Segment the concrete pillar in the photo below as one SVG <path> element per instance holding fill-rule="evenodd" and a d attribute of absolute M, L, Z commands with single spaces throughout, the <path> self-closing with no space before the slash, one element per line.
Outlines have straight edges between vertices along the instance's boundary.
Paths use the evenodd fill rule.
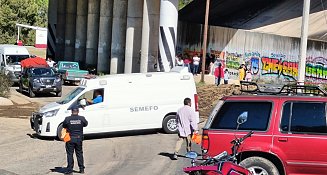
<path fill-rule="evenodd" d="M 98 47 L 99 27 L 99 20 L 100 4 L 100 0 L 89 0 L 88 3 L 88 14 L 87 29 L 87 33 L 86 52 L 86 66 L 89 68 L 96 68 L 97 64 L 97 53 Z"/>
<path fill-rule="evenodd" d="M 110 63 L 111 43 L 112 29 L 112 25 L 113 5 L 113 0 L 101 0 L 100 11 L 100 16 L 99 33 L 98 54 L 98 59 L 97 68 L 98 72 L 107 73 L 109 73 Z"/>
<path fill-rule="evenodd" d="M 75 49 L 75 39 L 76 21 L 76 14 L 77 4 L 77 0 L 67 0 L 66 3 L 66 8 L 65 35 L 65 52 L 64 57 L 65 55 L 65 60 L 69 61 L 73 61 L 74 59 L 75 53 L 74 55 Z"/>
<path fill-rule="evenodd" d="M 75 57 L 74 61 L 75 61 L 79 62 L 81 67 L 84 68 L 85 63 L 86 49 L 86 43 L 87 31 L 87 27 L 88 7 L 88 1 L 84 0 L 77 0 L 77 4 L 76 29 L 75 48 Z"/>
<path fill-rule="evenodd" d="M 127 5 L 127 0 L 114 0 L 113 9 L 113 23 L 112 36 L 111 51 L 111 55 L 110 74 L 112 74 L 123 73 L 124 69 L 124 56 L 126 37 L 126 25 Z"/>
<path fill-rule="evenodd" d="M 46 52 L 47 57 L 50 57 L 55 58 L 56 46 L 56 32 L 57 18 L 57 14 L 58 4 L 57 0 L 49 0 L 48 7 L 48 25 L 47 42 L 47 54 Z"/>
<path fill-rule="evenodd" d="M 160 5 L 160 1 L 156 0 L 144 0 L 143 13 L 142 34 L 141 55 L 140 72 L 145 73 L 143 72 L 148 72 L 155 71 L 154 66 L 154 64 L 156 64 L 158 56 L 158 51 L 159 29 L 159 17 Z"/>
<path fill-rule="evenodd" d="M 64 60 L 65 46 L 65 42 L 64 44 L 65 38 L 65 23 L 66 19 L 65 15 L 66 9 L 66 1 L 64 0 L 58 0 L 57 3 L 58 3 L 57 18 L 56 37 L 56 60 Z"/>
<path fill-rule="evenodd" d="M 127 15 L 127 22 L 126 39 L 125 60 L 125 73 L 139 72 L 140 68 L 140 57 L 142 30 L 143 0 L 133 0 L 128 2 Z"/>
<path fill-rule="evenodd" d="M 178 0 L 161 0 L 160 11 L 160 22 L 159 27 L 160 25 L 159 32 L 160 32 L 159 39 L 159 43 L 160 57 L 158 60 L 160 71 L 170 72 L 168 71 L 175 66 L 175 54 L 177 33 L 178 13 Z"/>

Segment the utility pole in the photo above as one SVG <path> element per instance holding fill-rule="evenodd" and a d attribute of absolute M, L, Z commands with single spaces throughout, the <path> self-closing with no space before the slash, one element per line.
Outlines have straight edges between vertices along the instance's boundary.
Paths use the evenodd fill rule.
<path fill-rule="evenodd" d="M 207 0 L 206 3 L 205 21 L 204 28 L 203 40 L 202 59 L 202 65 L 201 78 L 200 82 L 204 82 L 205 66 L 206 56 L 207 40 L 208 21 L 209 12 L 210 0 Z"/>
<path fill-rule="evenodd" d="M 303 9 L 302 23 L 301 34 L 300 54 L 300 60 L 299 71 L 298 84 L 300 85 L 304 85 L 305 77 L 306 59 L 307 46 L 308 30 L 309 15 L 310 9 L 310 0 L 304 0 Z"/>

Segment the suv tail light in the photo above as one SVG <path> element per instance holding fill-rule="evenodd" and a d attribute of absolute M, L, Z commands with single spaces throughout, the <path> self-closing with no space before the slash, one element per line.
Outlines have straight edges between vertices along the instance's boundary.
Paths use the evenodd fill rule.
<path fill-rule="evenodd" d="M 209 141 L 208 130 L 203 129 L 205 130 L 203 130 L 202 139 L 202 143 L 201 147 L 204 154 L 207 153 L 207 152 L 209 148 Z"/>
<path fill-rule="evenodd" d="M 68 75 L 68 71 L 67 70 L 65 74 L 67 78 Z"/>
<path fill-rule="evenodd" d="M 198 104 L 198 95 L 196 94 L 194 94 L 195 107 L 195 111 L 198 112 L 199 111 Z"/>

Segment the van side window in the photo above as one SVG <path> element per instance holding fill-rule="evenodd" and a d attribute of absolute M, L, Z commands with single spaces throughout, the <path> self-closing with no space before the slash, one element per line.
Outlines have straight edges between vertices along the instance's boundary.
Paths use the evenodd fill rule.
<path fill-rule="evenodd" d="M 281 126 L 281 131 L 293 133 L 306 133 L 311 134 L 309 133 L 326 134 L 327 132 L 326 107 L 326 103 L 316 102 L 289 102 L 284 105 L 282 118 L 280 128 Z"/>
<path fill-rule="evenodd" d="M 210 127 L 212 129 L 236 129 L 237 125 L 237 118 L 242 114 L 247 113 L 248 117 L 248 121 L 243 124 L 239 126 L 239 130 L 248 130 L 263 131 L 267 130 L 267 129 L 271 114 L 272 104 L 271 102 L 267 102 L 263 101 L 265 102 L 225 102 L 219 111 L 216 115 Z"/>
<path fill-rule="evenodd" d="M 99 104 L 97 103 L 102 103 L 104 99 L 104 89 L 102 88 L 98 89 L 96 89 L 85 92 L 79 99 L 81 99 L 85 98 L 88 103 L 88 105 Z"/>

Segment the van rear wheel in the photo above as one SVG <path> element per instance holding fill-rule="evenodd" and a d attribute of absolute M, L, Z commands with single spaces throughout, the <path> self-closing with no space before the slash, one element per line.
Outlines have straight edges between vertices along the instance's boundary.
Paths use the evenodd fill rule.
<path fill-rule="evenodd" d="M 254 175 L 279 175 L 279 172 L 275 165 L 270 161 L 264 158 L 260 157 L 249 157 L 240 162 L 240 165 L 246 168 Z"/>
<path fill-rule="evenodd" d="M 164 131 L 165 132 L 169 134 L 177 133 L 177 128 L 178 130 L 177 123 L 176 115 L 169 115 L 165 117 L 163 121 L 163 127 L 162 127 Z"/>

